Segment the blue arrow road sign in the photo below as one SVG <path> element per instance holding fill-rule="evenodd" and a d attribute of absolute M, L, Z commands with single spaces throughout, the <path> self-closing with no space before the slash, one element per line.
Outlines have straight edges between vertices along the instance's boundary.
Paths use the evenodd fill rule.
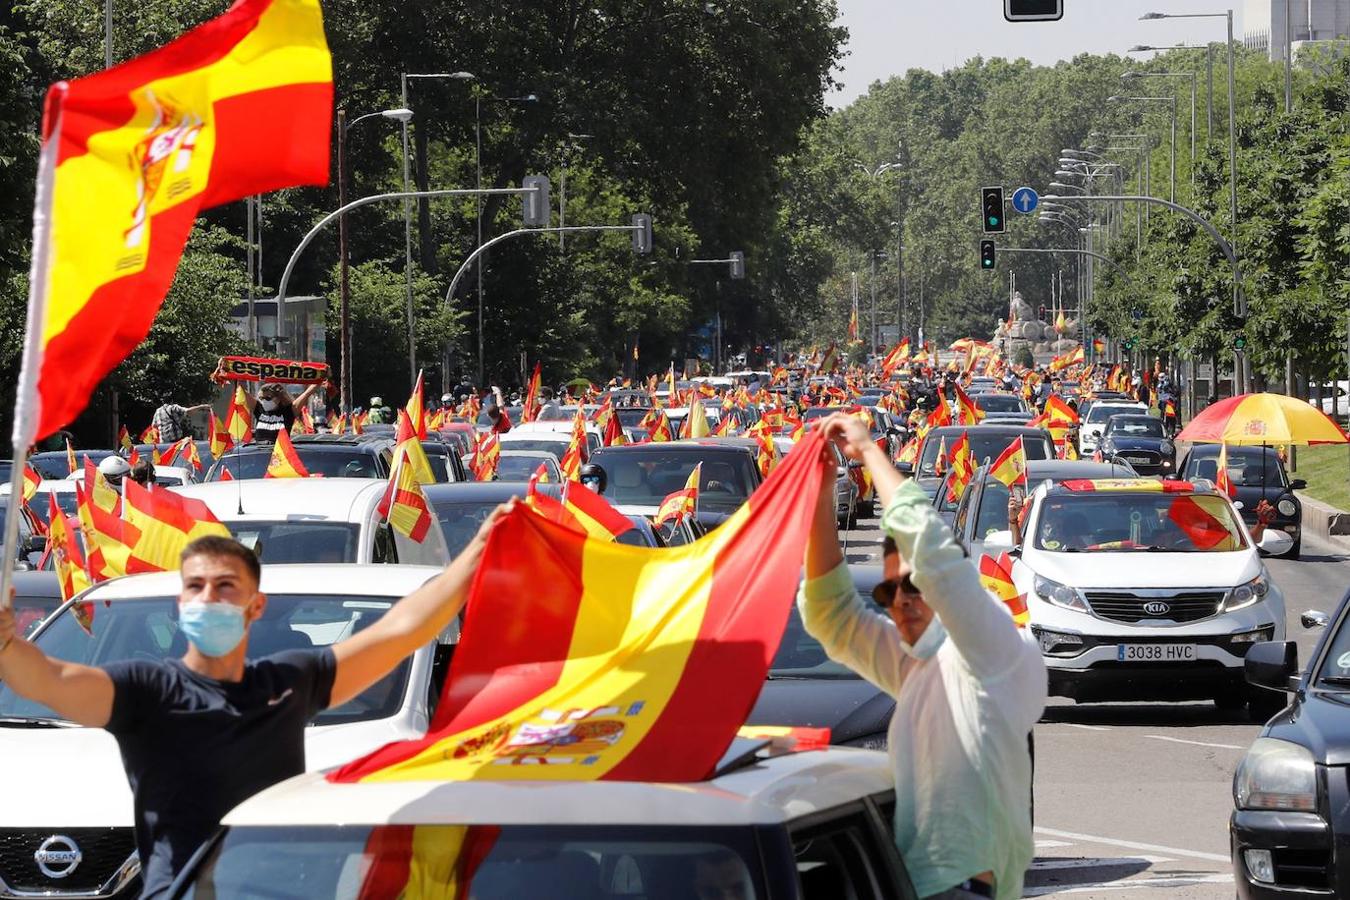
<path fill-rule="evenodd" d="M 1039 196 L 1035 190 L 1029 187 L 1021 187 L 1012 195 L 1012 204 L 1015 210 L 1021 213 L 1028 214 L 1032 212 L 1037 208 L 1039 201 Z"/>

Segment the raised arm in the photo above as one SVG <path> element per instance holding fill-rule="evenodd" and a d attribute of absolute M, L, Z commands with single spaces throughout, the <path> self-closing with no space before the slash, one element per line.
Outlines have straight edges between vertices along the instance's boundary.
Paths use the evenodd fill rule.
<path fill-rule="evenodd" d="M 110 719 L 114 694 L 113 682 L 106 672 L 97 668 L 51 659 L 33 644 L 17 636 L 15 616 L 11 607 L 0 608 L 0 680 L 18 695 L 45 705 L 66 719 L 90 727 L 103 727 Z"/>
<path fill-rule="evenodd" d="M 489 515 L 468 545 L 440 574 L 397 603 L 379 620 L 356 635 L 334 645 L 336 671 L 329 706 L 335 707 L 351 699 L 389 672 L 403 659 L 435 638 L 454 618 L 463 606 L 489 533 L 496 521 L 513 507 L 514 499 L 499 506 Z"/>
<path fill-rule="evenodd" d="M 317 382 L 306 387 L 304 391 L 297 397 L 293 401 L 294 406 L 298 408 L 302 407 L 322 384 Z"/>

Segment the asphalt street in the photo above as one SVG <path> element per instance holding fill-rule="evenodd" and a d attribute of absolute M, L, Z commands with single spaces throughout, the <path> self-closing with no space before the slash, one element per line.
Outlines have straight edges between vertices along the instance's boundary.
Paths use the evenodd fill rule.
<path fill-rule="evenodd" d="M 1234 890 L 1227 835 L 1233 773 L 1260 727 L 1203 703 L 1076 704 L 1054 697 L 1036 731 L 1036 859 L 1026 881 L 1025 897 L 1113 898 L 1122 894 L 1139 900 L 1232 898 Z M 1299 625 L 1299 614 L 1309 608 L 1331 613 L 1350 584 L 1350 552 L 1305 535 L 1301 560 L 1268 559 L 1267 566 L 1286 597 L 1287 634 L 1300 645 L 1300 662 L 1305 661 L 1318 636 Z M 874 518 L 845 533 L 848 562 L 878 562 L 881 534 Z"/>

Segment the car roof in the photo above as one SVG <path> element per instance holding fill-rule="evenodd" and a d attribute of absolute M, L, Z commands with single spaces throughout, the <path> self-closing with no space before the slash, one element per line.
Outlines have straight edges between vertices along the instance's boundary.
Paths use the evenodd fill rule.
<path fill-rule="evenodd" d="M 392 430 L 388 433 L 364 433 L 357 435 L 349 433 L 335 434 L 329 432 L 293 435 L 291 441 L 298 447 L 305 444 L 314 447 L 336 446 L 343 447 L 354 447 L 369 444 L 392 444 Z M 270 442 L 245 446 L 262 448 L 270 453 L 272 448 Z"/>
<path fill-rule="evenodd" d="M 994 423 L 982 422 L 977 426 L 965 425 L 937 426 L 931 429 L 925 434 L 925 443 L 933 441 L 935 437 L 939 437 L 954 435 L 977 427 L 981 434 L 997 432 L 1013 436 L 1030 436 L 1048 438 L 1046 432 L 1040 428 L 1001 422 Z"/>
<path fill-rule="evenodd" d="M 470 501 L 491 502 L 503 502 L 512 497 L 521 497 L 526 493 L 527 482 L 474 481 L 452 483 L 441 483 L 422 486 L 429 503 Z M 541 484 L 541 489 L 548 486 Z"/>
<path fill-rule="evenodd" d="M 440 567 L 394 564 L 263 564 L 260 588 L 263 592 L 277 594 L 309 594 L 339 596 L 365 595 L 370 596 L 402 596 L 414 590 L 442 571 Z M 83 595 L 81 599 L 112 600 L 148 598 L 178 595 L 181 589 L 180 572 L 170 571 L 125 576 L 98 583 Z"/>
<path fill-rule="evenodd" d="M 1117 479 L 1138 477 L 1132 468 L 1124 465 L 1107 462 L 1097 462 L 1090 460 L 1027 460 L 1027 476 L 1029 481 L 1036 482 L 1047 480 L 1059 481 L 1069 479 Z M 987 479 L 990 466 L 981 466 L 980 471 Z"/>
<path fill-rule="evenodd" d="M 61 593 L 59 580 L 55 571 L 23 571 L 17 570 L 10 573 L 13 585 L 18 596 L 59 598 Z"/>
<path fill-rule="evenodd" d="M 487 781 L 447 782 L 397 781 L 337 784 L 328 782 L 323 773 L 309 773 L 286 780 L 245 801 L 223 819 L 224 826 L 305 826 L 417 824 L 741 826 L 782 824 L 868 796 L 892 790 L 895 784 L 887 755 L 878 751 L 835 747 L 762 759 L 705 782 L 665 783 L 610 781 Z"/>
<path fill-rule="evenodd" d="M 178 494 L 205 502 L 214 515 L 223 522 L 238 521 L 266 521 L 315 518 L 346 522 L 365 521 L 368 509 L 384 492 L 387 482 L 382 478 L 316 478 L 240 479 L 172 487 Z"/>
<path fill-rule="evenodd" d="M 598 448 L 591 453 L 592 461 L 601 456 L 620 453 L 635 454 L 652 451 L 666 452 L 670 451 L 696 454 L 710 451 L 743 452 L 750 449 L 754 443 L 753 439 L 729 438 L 706 438 L 664 442 L 647 442 Z"/>

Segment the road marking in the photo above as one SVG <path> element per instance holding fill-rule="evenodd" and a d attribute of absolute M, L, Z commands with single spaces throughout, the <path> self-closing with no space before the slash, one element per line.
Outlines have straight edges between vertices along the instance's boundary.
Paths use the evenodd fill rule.
<path fill-rule="evenodd" d="M 1182 849 L 1148 843 L 1136 842 L 1036 826 L 1034 832 L 1058 838 L 1066 838 L 1078 841 L 1145 851 L 1153 851 L 1165 854 L 1226 863 L 1231 863 L 1230 857 L 1225 854 L 1216 854 Z"/>
<path fill-rule="evenodd" d="M 1083 724 L 1079 723 L 1064 722 L 1062 723 L 1052 723 L 1055 724 L 1061 724 L 1066 726 L 1088 730 L 1101 731 L 1108 731 L 1109 727 Z"/>
<path fill-rule="evenodd" d="M 1040 849 L 1044 848 L 1065 847 L 1072 846 L 1071 842 L 1051 840 L 1039 840 L 1035 842 L 1035 848 Z"/>
<path fill-rule="evenodd" d="M 1040 871 L 1085 868 L 1109 868 L 1136 865 L 1140 863 L 1152 864 L 1177 861 L 1173 858 L 1160 856 L 1137 856 L 1133 857 L 1099 858 L 1036 858 L 1028 869 L 1035 871 Z"/>
<path fill-rule="evenodd" d="M 1247 748 L 1243 746 L 1220 743 L 1197 741 L 1158 735 L 1143 735 L 1147 738 L 1176 743 L 1213 748 L 1237 750 L 1246 750 Z"/>
<path fill-rule="evenodd" d="M 1202 876 L 1182 876 L 1151 878 L 1087 884 L 1074 886 L 1042 886 L 1024 889 L 1023 897 L 1037 897 L 1050 895 L 1091 894 L 1119 891 L 1148 889 L 1175 888 L 1209 884 L 1231 884 L 1234 877 L 1228 873 Z"/>

